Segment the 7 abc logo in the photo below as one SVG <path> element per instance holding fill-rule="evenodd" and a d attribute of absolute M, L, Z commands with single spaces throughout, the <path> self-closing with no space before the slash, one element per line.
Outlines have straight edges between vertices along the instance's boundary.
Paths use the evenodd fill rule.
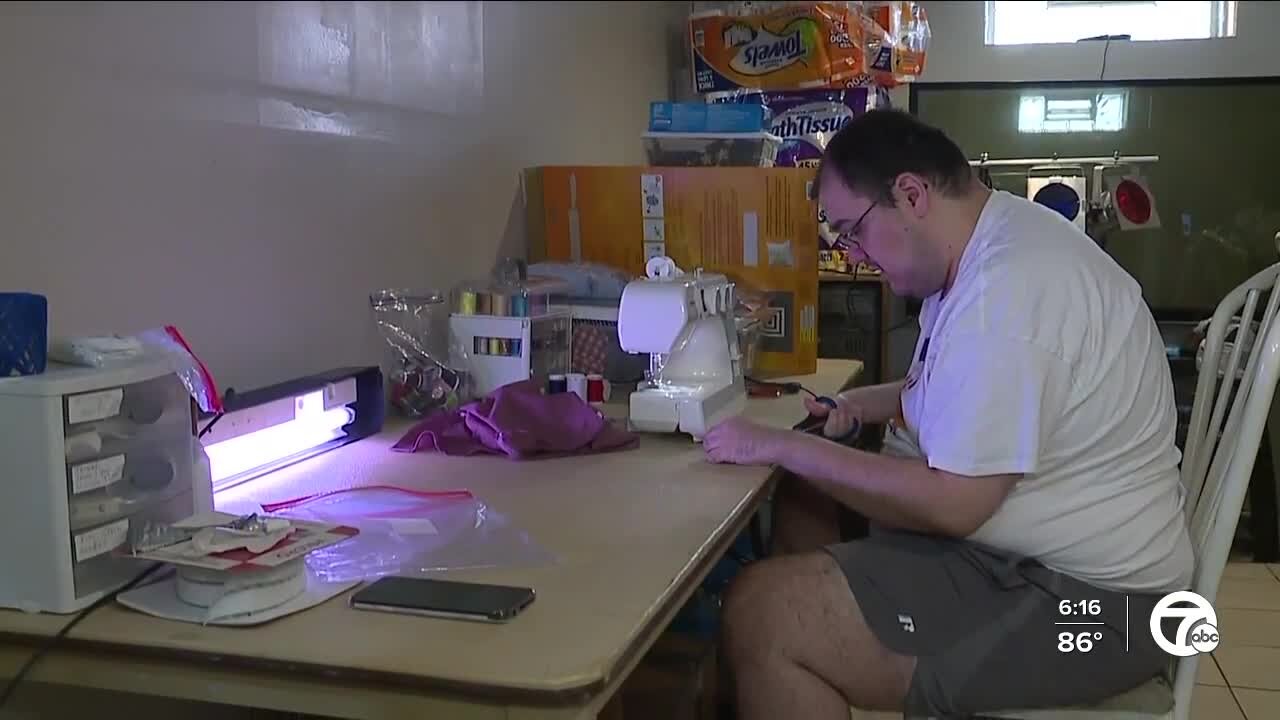
<path fill-rule="evenodd" d="M 1161 598 L 1152 611 L 1150 619 L 1150 628 L 1154 642 L 1163 650 L 1176 657 L 1187 657 L 1200 653 L 1212 652 L 1221 642 L 1216 612 L 1208 601 L 1199 594 L 1189 591 L 1178 591 Z M 1164 634 L 1163 621 L 1180 617 L 1173 641 Z M 1184 606 L 1174 607 L 1179 604 Z"/>

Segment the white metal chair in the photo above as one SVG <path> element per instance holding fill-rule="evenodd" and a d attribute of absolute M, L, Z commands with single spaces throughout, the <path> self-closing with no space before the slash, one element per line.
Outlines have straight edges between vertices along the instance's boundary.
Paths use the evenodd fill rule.
<path fill-rule="evenodd" d="M 1187 492 L 1186 511 L 1197 563 L 1191 589 L 1213 604 L 1218 591 L 1280 375 L 1280 323 L 1276 320 L 1280 301 L 1280 262 L 1263 270 L 1228 294 L 1215 310 L 1203 344 L 1191 419 L 1181 469 L 1181 479 Z M 988 717 L 1035 720 L 1188 720 L 1198 667 L 1199 655 L 1172 660 L 1170 678 L 1158 679 L 1094 706 L 984 713 Z M 1262 322 L 1255 324 L 1240 320 L 1255 318 L 1260 295 L 1270 291 Z M 1228 343 L 1228 333 L 1236 334 Z"/>

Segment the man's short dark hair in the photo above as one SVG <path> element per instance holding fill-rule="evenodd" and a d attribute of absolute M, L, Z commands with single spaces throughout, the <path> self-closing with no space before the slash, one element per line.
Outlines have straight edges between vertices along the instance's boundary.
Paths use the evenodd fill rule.
<path fill-rule="evenodd" d="M 853 119 L 833 137 L 826 147 L 813 190 L 815 200 L 824 174 L 831 171 L 846 187 L 879 202 L 892 202 L 892 185 L 902 173 L 912 173 L 920 176 L 944 194 L 959 194 L 966 190 L 972 176 L 971 167 L 961 149 L 940 130 L 901 110 L 871 110 Z"/>

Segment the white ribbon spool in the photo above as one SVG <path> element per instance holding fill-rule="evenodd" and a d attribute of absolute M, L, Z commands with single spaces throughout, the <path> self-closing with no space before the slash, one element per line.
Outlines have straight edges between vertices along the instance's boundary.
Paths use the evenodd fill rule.
<path fill-rule="evenodd" d="M 262 612 L 280 606 L 301 595 L 307 589 L 307 572 L 304 557 L 273 568 L 251 569 L 239 569 L 233 572 L 189 567 L 178 567 L 176 578 L 176 591 L 179 599 L 190 605 L 207 609 L 205 622 Z"/>
<path fill-rule="evenodd" d="M 675 263 L 673 259 L 667 256 L 658 256 L 650 259 L 646 264 L 646 276 L 651 279 L 669 279 L 683 274 Z"/>

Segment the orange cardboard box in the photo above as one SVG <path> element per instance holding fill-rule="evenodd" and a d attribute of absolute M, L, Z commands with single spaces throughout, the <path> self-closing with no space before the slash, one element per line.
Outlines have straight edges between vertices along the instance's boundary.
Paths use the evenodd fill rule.
<path fill-rule="evenodd" d="M 817 356 L 818 239 L 816 209 L 807 192 L 816 172 L 813 168 L 590 166 L 545 166 L 525 171 L 526 226 L 530 260 L 574 260 L 605 264 L 641 277 L 648 257 L 666 254 L 687 272 L 697 268 L 723 273 L 743 288 L 765 292 L 771 311 L 758 351 L 754 372 L 771 376 L 815 373 Z"/>

